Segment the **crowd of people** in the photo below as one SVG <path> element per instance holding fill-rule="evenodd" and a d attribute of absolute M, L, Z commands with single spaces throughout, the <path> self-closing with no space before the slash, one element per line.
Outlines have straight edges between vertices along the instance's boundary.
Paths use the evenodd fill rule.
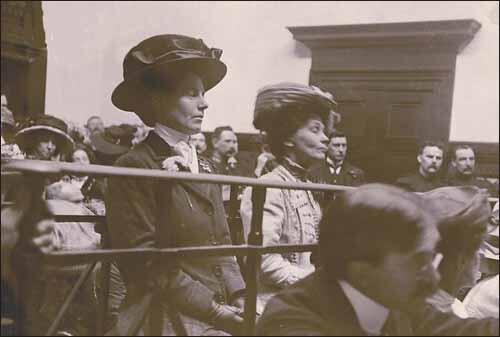
<path fill-rule="evenodd" d="M 253 123 L 264 138 L 260 153 L 248 154 L 239 151 L 237 135 L 231 126 L 219 126 L 213 131 L 210 145 L 200 128 L 208 105 L 205 94 L 225 77 L 228 68 L 220 59 L 222 50 L 207 47 L 202 40 L 180 35 L 157 35 L 141 42 L 128 52 L 123 63 L 124 80 L 114 89 L 111 99 L 116 108 L 136 113 L 145 124 L 137 126 L 124 124 L 105 127 L 100 116 L 91 116 L 83 128 L 73 127 L 53 115 L 37 115 L 17 124 L 2 96 L 2 162 L 12 159 L 29 159 L 72 162 L 81 165 L 95 164 L 199 174 L 224 174 L 287 182 L 310 182 L 357 187 L 348 191 L 331 193 L 271 188 L 267 189 L 263 209 L 263 244 L 319 244 L 319 251 L 263 254 L 257 308 L 259 335 L 498 335 L 498 201 L 492 210 L 487 197 L 498 197 L 498 186 L 476 175 L 475 149 L 464 144 L 456 147 L 448 170 L 443 173 L 444 145 L 428 140 L 418 149 L 416 173 L 398 179 L 391 185 L 367 182 L 364 170 L 346 161 L 349 137 L 338 128 L 340 117 L 333 95 L 314 86 L 284 82 L 263 87 L 257 92 Z M 254 208 L 251 187 L 239 189 L 240 222 L 228 221 L 229 187 L 197 182 L 173 182 L 127 177 L 101 178 L 78 174 L 46 178 L 43 190 L 43 204 L 47 211 L 34 221 L 30 248 L 42 251 L 108 248 L 180 247 L 229 245 L 248 241 Z M 98 299 L 96 276 L 82 292 L 60 326 L 59 335 L 91 335 L 96 303 L 108 300 L 107 327 L 110 334 L 125 335 L 137 326 L 140 334 L 153 334 L 148 304 L 160 300 L 162 320 L 161 335 L 229 335 L 242 333 L 246 294 L 245 261 L 229 256 L 208 256 L 170 261 L 129 259 L 112 263 L 109 299 Z M 31 267 L 40 271 L 29 282 L 29 295 L 25 294 L 23 334 L 44 334 L 82 269 L 81 265 L 69 269 Z M 10 315 L 4 312 L 4 288 L 9 289 L 12 271 L 6 267 L 19 236 L 16 229 L 30 208 L 21 208 L 28 185 L 4 186 L 2 179 L 2 203 L 14 200 L 14 205 L 2 207 L 2 317 Z M 51 214 L 106 215 L 105 228 L 91 223 L 53 223 Z M 241 230 L 242 238 L 233 234 Z"/>

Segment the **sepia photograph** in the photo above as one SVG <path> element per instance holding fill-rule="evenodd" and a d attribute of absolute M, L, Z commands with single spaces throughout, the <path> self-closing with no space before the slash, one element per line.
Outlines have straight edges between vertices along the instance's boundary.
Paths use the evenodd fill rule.
<path fill-rule="evenodd" d="M 1 1 L 1 336 L 499 336 L 499 1 Z"/>

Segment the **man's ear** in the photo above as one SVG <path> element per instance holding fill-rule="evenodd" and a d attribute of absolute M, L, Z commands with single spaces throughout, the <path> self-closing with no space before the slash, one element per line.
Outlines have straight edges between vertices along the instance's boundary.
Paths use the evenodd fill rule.
<path fill-rule="evenodd" d="M 458 167 L 457 166 L 456 162 L 454 161 L 456 160 L 452 160 L 451 163 L 454 168 Z"/>
<path fill-rule="evenodd" d="M 421 155 L 420 153 L 417 157 L 417 161 L 420 165 L 422 161 L 421 157 Z"/>

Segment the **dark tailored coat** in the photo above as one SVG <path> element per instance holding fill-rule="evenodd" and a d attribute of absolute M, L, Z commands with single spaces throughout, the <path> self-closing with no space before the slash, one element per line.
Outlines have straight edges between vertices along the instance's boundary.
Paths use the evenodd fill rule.
<path fill-rule="evenodd" d="M 231 244 L 230 236 L 224 212 L 219 185 L 186 182 L 172 183 L 165 181 L 147 179 L 114 177 L 108 180 L 107 207 L 107 217 L 112 248 L 153 247 L 172 247 Z M 166 299 L 177 311 L 206 322 L 213 300 L 221 303 L 228 303 L 232 295 L 245 288 L 239 267 L 234 257 L 205 257 L 199 258 L 182 259 L 175 262 L 160 261 L 147 268 L 147 262 L 131 258 L 118 263 L 125 281 L 129 299 L 140 293 L 148 292 L 152 281 L 160 281 L 166 285 L 164 294 Z M 115 166 L 155 169 L 161 169 L 161 162 L 172 154 L 171 149 L 156 133 L 151 132 L 146 140 L 118 159 Z M 199 159 L 200 173 L 211 172 L 211 168 L 206 160 Z"/>
<path fill-rule="evenodd" d="M 320 270 L 281 292 L 269 301 L 264 312 L 257 325 L 257 335 L 264 336 L 275 336 L 280 335 L 287 336 L 365 336 L 366 334 L 362 329 L 351 304 L 336 281 L 328 281 Z M 382 332 L 388 335 L 407 335 L 411 336 L 430 335 L 447 335 L 464 336 L 487 335 L 498 336 L 498 319 L 490 319 L 482 320 L 472 319 L 462 320 L 452 314 L 441 313 L 429 306 L 426 310 L 411 318 L 398 312 L 391 313 Z"/>
<path fill-rule="evenodd" d="M 308 176 L 311 181 L 317 183 L 350 186 L 359 186 L 365 183 L 365 178 L 364 171 L 347 162 L 343 162 L 342 168 L 339 174 L 332 174 L 329 165 L 324 161 L 319 164 L 312 167 L 308 172 Z M 313 192 L 314 197 L 320 204 L 323 210 L 327 206 L 328 202 L 334 199 L 334 193 L 328 192 Z"/>
<path fill-rule="evenodd" d="M 450 172 L 447 177 L 447 184 L 450 186 L 475 186 L 482 189 L 487 189 L 492 197 L 498 197 L 499 192 L 495 185 L 494 185 L 487 180 L 483 178 L 477 177 L 473 175 L 469 176 L 458 175 L 458 173 Z"/>
<path fill-rule="evenodd" d="M 332 174 L 329 166 L 325 161 L 320 164 L 316 165 L 310 169 L 309 174 L 311 180 L 318 183 L 323 183 L 339 185 L 350 186 L 359 186 L 365 183 L 365 178 L 364 171 L 357 167 L 347 162 L 343 162 L 342 168 L 339 174 Z"/>
<path fill-rule="evenodd" d="M 446 186 L 445 181 L 441 177 L 437 176 L 432 179 L 428 179 L 423 176 L 418 172 L 414 173 L 414 174 L 398 178 L 396 182 L 396 186 L 403 188 L 407 191 L 414 192 L 424 192 L 432 190 L 441 187 Z"/>

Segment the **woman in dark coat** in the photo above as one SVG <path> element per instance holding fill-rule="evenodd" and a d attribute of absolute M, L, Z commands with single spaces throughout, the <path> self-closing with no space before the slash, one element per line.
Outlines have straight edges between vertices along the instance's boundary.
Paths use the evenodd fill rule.
<path fill-rule="evenodd" d="M 187 144 L 189 135 L 199 133 L 207 104 L 204 97 L 205 91 L 213 87 L 225 76 L 226 66 L 219 59 L 222 51 L 205 46 L 202 40 L 180 35 L 160 35 L 146 39 L 129 51 L 124 60 L 124 81 L 114 90 L 112 98 L 113 104 L 122 110 L 133 111 L 149 126 L 154 128 L 145 140 L 115 162 L 115 166 L 182 171 L 197 173 L 211 173 L 212 169 L 207 160 L 197 156 L 196 151 Z M 160 306 L 165 314 L 161 334 L 166 335 L 176 334 L 201 335 L 221 335 L 238 332 L 243 321 L 241 316 L 245 285 L 238 265 L 234 257 L 206 257 L 202 258 L 185 258 L 177 260 L 146 261 L 137 258 L 118 262 L 127 287 L 127 296 L 115 332 L 119 334 L 133 328 L 134 322 L 125 317 L 136 309 L 142 312 L 147 309 L 151 293 L 155 291 L 154 300 L 161 298 Z M 113 248 L 166 247 L 199 246 L 231 244 L 229 229 L 226 220 L 219 186 L 211 184 L 160 181 L 135 178 L 109 178 L 106 202 L 111 244 Z M 144 324 L 144 332 L 149 334 L 149 324 Z"/>

